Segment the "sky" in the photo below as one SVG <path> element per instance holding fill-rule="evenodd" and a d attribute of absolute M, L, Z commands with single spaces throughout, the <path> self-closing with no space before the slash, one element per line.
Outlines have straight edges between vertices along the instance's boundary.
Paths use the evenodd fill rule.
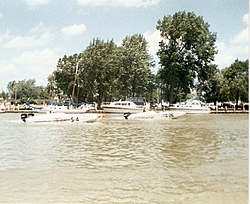
<path fill-rule="evenodd" d="M 248 37 L 249 27 L 249 0 L 136 0 L 0 0 L 0 90 L 8 91 L 7 84 L 12 81 L 35 79 L 37 87 L 41 85 L 46 86 L 48 82 L 47 78 L 56 68 L 57 61 L 65 55 L 69 56 L 74 54 L 83 52 L 94 38 L 99 38 L 105 41 L 113 39 L 116 44 L 120 45 L 122 40 L 127 36 L 131 36 L 135 34 L 143 34 L 149 44 L 149 51 L 156 61 L 158 60 L 156 53 L 158 49 L 158 43 L 160 40 L 160 34 L 156 29 L 157 21 L 162 20 L 164 16 L 172 15 L 180 11 L 193 12 L 198 16 L 202 16 L 205 22 L 210 25 L 209 31 L 217 34 L 216 44 L 218 53 L 215 57 L 215 63 L 221 69 L 228 67 L 237 59 L 243 61 L 247 60 L 249 57 L 248 49 L 249 45 Z M 157 66 L 151 71 L 156 74 L 159 66 Z"/>

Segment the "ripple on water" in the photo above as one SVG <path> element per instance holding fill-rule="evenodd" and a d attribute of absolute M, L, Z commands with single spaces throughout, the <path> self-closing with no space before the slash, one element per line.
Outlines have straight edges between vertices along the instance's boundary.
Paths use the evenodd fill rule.
<path fill-rule="evenodd" d="M 105 118 L 102 122 L 96 123 L 25 124 L 20 121 L 19 115 L 7 114 L 6 116 L 0 115 L 0 166 L 1 173 L 0 202 L 72 202 L 95 203 L 213 203 L 217 201 L 221 203 L 244 203 L 248 197 L 248 115 L 186 115 L 175 120 L 141 121 L 132 121 L 121 119 L 117 116 Z"/>

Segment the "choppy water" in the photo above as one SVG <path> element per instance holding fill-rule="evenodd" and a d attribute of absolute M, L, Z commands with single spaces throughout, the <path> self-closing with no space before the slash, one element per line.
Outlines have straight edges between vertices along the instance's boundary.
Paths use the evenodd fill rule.
<path fill-rule="evenodd" d="M 24 124 L 19 118 L 20 114 L 0 114 L 0 202 L 47 202 L 60 203 L 64 202 L 71 203 L 75 202 L 90 203 L 198 203 L 248 203 L 248 139 L 249 131 L 247 114 L 199 115 L 186 115 L 180 118 L 172 120 L 142 121 L 128 121 L 117 115 L 108 115 L 102 122 L 94 123 L 68 123 Z"/>

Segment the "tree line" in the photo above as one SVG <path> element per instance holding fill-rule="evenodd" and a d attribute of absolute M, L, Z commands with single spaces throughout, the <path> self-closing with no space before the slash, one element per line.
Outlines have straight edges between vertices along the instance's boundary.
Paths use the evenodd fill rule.
<path fill-rule="evenodd" d="M 94 38 L 83 52 L 68 56 L 64 56 L 58 60 L 57 68 L 48 78 L 48 82 L 47 87 L 39 87 L 35 86 L 35 79 L 24 80 L 19 82 L 13 81 L 7 85 L 8 93 L 13 98 L 20 101 L 24 101 L 28 99 L 49 99 L 57 96 L 61 101 L 72 100 L 79 103 L 89 101 L 97 101 L 99 108 L 102 102 L 123 99 L 130 97 L 145 97 L 149 103 L 156 103 L 162 100 L 168 101 L 172 103 L 185 100 L 195 94 L 206 102 L 227 101 L 232 101 L 238 103 L 239 100 L 243 102 L 248 102 L 248 69 L 249 65 L 248 60 L 244 61 L 235 60 L 230 66 L 220 70 L 214 62 L 214 58 L 217 53 L 215 44 L 216 40 L 216 33 L 209 32 L 209 24 L 205 22 L 201 16 L 197 16 L 192 12 L 184 12 L 176 12 L 173 16 L 164 16 L 162 20 L 158 20 L 156 29 L 160 31 L 161 39 L 157 53 L 160 67 L 155 75 L 152 71 L 155 66 L 153 58 L 149 53 L 149 46 L 144 36 L 140 34 L 125 37 L 120 46 L 116 45 L 113 40 L 109 40 L 105 41 L 98 38 Z"/>

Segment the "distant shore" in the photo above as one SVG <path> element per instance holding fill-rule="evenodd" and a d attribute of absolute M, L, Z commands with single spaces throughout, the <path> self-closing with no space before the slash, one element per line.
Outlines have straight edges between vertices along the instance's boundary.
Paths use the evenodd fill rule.
<path fill-rule="evenodd" d="M 247 114 L 250 112 L 247 110 L 242 110 L 226 109 L 228 110 L 222 109 L 217 110 L 219 111 L 213 110 L 209 113 L 212 114 Z M 23 109 L 25 110 L 6 110 L 2 112 L 0 112 L 1 113 L 38 113 L 41 111 L 35 110 L 27 110 Z M 105 113 L 105 111 L 101 110 L 91 110 L 87 112 L 91 113 Z M 162 111 L 160 110 L 154 110 L 157 112 Z M 169 110 L 165 110 L 166 112 Z"/>

